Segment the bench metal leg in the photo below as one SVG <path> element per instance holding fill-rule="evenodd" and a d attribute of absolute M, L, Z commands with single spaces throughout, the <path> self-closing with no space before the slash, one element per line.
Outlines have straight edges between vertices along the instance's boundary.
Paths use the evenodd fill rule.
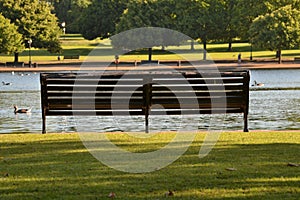
<path fill-rule="evenodd" d="M 145 133 L 149 133 L 149 118 L 148 120 L 149 116 L 150 115 L 145 115 Z"/>
<path fill-rule="evenodd" d="M 247 132 L 249 132 L 248 127 L 248 114 L 246 113 L 244 113 L 244 130 L 242 131 Z"/>
<path fill-rule="evenodd" d="M 42 112 L 42 133 L 45 134 L 46 132 L 46 120 L 45 111 L 43 107 Z"/>

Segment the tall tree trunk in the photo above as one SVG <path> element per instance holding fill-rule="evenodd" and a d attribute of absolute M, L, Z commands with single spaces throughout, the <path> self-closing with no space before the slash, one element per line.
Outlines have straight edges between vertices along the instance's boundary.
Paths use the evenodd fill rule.
<path fill-rule="evenodd" d="M 19 60 L 19 54 L 20 53 L 16 52 L 14 54 L 14 63 L 18 63 L 19 62 L 18 58 Z"/>
<path fill-rule="evenodd" d="M 152 48 L 148 48 L 148 61 L 151 62 L 152 60 Z"/>
<path fill-rule="evenodd" d="M 191 50 L 195 50 L 194 45 L 194 40 L 192 40 L 191 43 Z"/>
<path fill-rule="evenodd" d="M 232 41 L 229 41 L 228 48 L 228 52 L 231 52 L 232 50 Z"/>
<path fill-rule="evenodd" d="M 203 60 L 206 60 L 207 58 L 207 41 L 205 40 L 203 40 Z"/>
<path fill-rule="evenodd" d="M 281 50 L 279 50 L 277 51 L 278 59 L 278 64 L 281 64 L 282 62 L 282 54 Z"/>

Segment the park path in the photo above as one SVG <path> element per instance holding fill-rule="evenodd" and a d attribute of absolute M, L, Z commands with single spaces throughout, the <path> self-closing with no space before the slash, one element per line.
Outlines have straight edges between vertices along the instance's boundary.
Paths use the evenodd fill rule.
<path fill-rule="evenodd" d="M 274 62 L 247 62 L 241 63 L 229 62 L 223 63 L 218 61 L 215 65 L 221 68 L 233 68 L 246 70 L 249 69 L 300 69 L 300 63 L 288 62 L 284 62 L 281 64 Z M 81 66 L 82 62 L 75 62 L 73 63 L 43 63 L 39 64 L 36 68 L 31 67 L 24 66 L 26 67 L 0 67 L 0 72 L 25 71 L 30 72 L 34 72 L 53 71 L 51 72 L 60 71 L 75 71 L 82 70 Z M 103 63 L 101 64 L 97 63 L 95 64 L 91 64 L 83 70 L 99 70 L 103 69 L 107 70 L 107 69 L 116 70 L 128 70 L 136 68 L 134 65 L 126 64 L 120 64 L 117 68 L 113 65 L 107 68 L 108 63 Z M 174 66 L 174 68 L 178 68 L 182 67 L 186 68 L 188 66 Z"/>

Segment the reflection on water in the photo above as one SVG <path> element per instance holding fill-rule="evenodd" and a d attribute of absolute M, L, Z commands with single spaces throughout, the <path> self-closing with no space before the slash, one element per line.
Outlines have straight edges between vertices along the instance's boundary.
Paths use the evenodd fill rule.
<path fill-rule="evenodd" d="M 257 90 L 250 91 L 250 103 L 249 128 L 253 130 L 300 130 L 300 70 L 253 70 L 251 73 L 251 83 L 255 80 L 258 82 L 263 82 L 268 90 L 256 91 Z M 8 86 L 0 84 L 0 133 L 41 133 L 41 126 L 42 122 L 41 117 L 40 99 L 39 84 L 39 74 L 31 73 L 16 74 L 6 73 L 0 73 L 0 82 L 10 82 L 13 84 Z M 47 132 L 54 132 L 98 131 L 98 132 L 121 131 L 144 131 L 144 117 L 134 117 L 130 119 L 126 117 L 88 117 L 80 118 L 59 116 L 57 117 L 47 117 Z M 208 128 L 230 130 L 242 130 L 243 126 L 243 118 L 241 114 L 228 114 L 224 119 L 224 115 L 218 116 L 205 115 L 199 116 L 185 116 L 181 117 L 175 116 L 155 116 L 150 117 L 150 126 L 152 131 L 161 130 L 196 129 L 207 130 Z M 13 109 L 14 104 L 20 107 L 33 107 L 31 114 L 14 114 Z M 289 88 L 292 90 L 277 90 L 277 88 Z"/>

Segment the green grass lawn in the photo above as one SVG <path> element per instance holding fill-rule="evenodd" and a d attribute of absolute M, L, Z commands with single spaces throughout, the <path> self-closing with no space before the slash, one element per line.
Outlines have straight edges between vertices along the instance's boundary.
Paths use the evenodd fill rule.
<path fill-rule="evenodd" d="M 94 59 L 98 61 L 114 61 L 114 53 L 112 50 L 110 43 L 108 39 L 104 40 L 97 39 L 90 41 L 86 40 L 77 34 L 68 34 L 60 38 L 61 39 L 63 50 L 62 55 L 80 55 L 80 62 L 86 59 L 90 52 L 94 50 L 95 58 L 88 57 Z M 242 53 L 242 58 L 249 61 L 251 48 L 249 43 L 233 43 L 233 51 L 227 52 L 228 44 L 208 44 L 207 49 L 208 47 L 209 56 L 214 60 L 237 60 L 238 53 Z M 171 51 L 175 51 L 181 55 L 167 54 L 162 52 L 160 47 L 154 49 L 153 60 L 177 60 L 182 59 L 182 55 L 189 58 L 202 59 L 201 51 L 191 51 L 189 45 L 181 46 L 180 47 L 174 46 L 167 47 L 166 50 Z M 58 54 L 52 54 L 42 49 L 31 48 L 30 54 L 32 55 L 32 62 L 58 62 L 57 59 Z M 253 60 L 268 59 L 275 59 L 275 52 L 258 49 L 253 49 Z M 135 60 L 139 61 L 148 59 L 147 55 L 148 51 L 138 51 L 137 53 L 133 53 L 126 55 L 120 57 L 121 61 L 131 61 Z M 296 49 L 292 50 L 285 50 L 282 52 L 285 60 L 293 59 L 295 57 L 300 56 L 300 49 Z M 29 59 L 29 49 L 25 49 L 25 51 L 20 54 L 19 61 L 22 62 L 28 63 Z M 0 54 L 0 63 L 8 62 L 12 62 L 14 58 L 13 55 Z M 196 49 L 203 49 L 201 44 L 196 45 Z"/>
<path fill-rule="evenodd" d="M 167 167 L 151 173 L 133 174 L 117 171 L 102 164 L 91 155 L 83 145 L 77 134 L 0 134 L 0 200 L 15 199 L 110 199 L 108 195 L 113 191 L 116 195 L 116 199 L 233 199 L 299 199 L 300 193 L 300 167 L 288 166 L 288 163 L 300 163 L 300 132 L 287 132 L 252 132 L 248 133 L 236 132 L 227 132 L 222 134 L 217 144 L 207 157 L 199 159 L 198 153 L 206 133 L 199 133 L 186 153 L 176 161 Z M 165 145 L 174 137 L 174 133 L 162 133 L 147 139 L 138 139 L 128 136 L 124 133 L 107 134 L 111 141 L 117 145 L 129 151 L 138 152 L 152 151 Z M 174 191 L 174 196 L 166 196 L 169 190 Z M 226 168 L 235 168 L 232 172 Z"/>

